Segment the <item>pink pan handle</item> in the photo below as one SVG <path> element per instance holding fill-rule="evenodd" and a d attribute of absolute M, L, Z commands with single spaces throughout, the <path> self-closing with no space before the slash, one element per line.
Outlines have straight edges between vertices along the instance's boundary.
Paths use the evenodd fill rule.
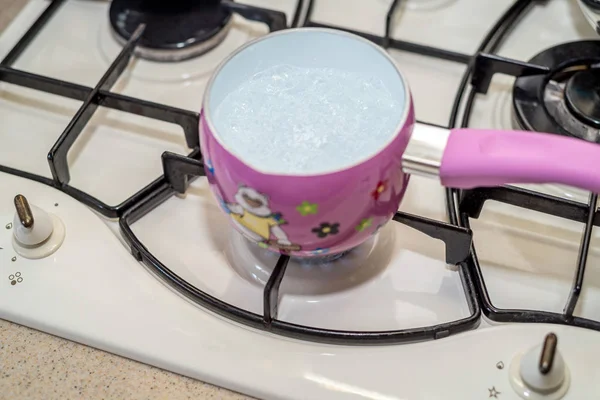
<path fill-rule="evenodd" d="M 596 193 L 600 192 L 600 145 L 573 138 L 550 134 L 522 131 L 509 131 L 466 129 L 453 129 L 450 134 L 443 156 L 440 169 L 441 182 L 444 186 L 462 189 L 520 183 L 557 183 L 588 190 Z"/>

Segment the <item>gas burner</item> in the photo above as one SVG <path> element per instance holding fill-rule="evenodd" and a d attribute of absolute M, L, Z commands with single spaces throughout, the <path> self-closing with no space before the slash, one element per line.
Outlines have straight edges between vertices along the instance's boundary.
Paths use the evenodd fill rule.
<path fill-rule="evenodd" d="M 565 97 L 566 103 L 570 110 L 583 122 L 596 128 L 600 128 L 600 69 L 588 69 L 577 72 L 571 76 L 567 83 L 565 90 Z"/>
<path fill-rule="evenodd" d="M 142 58 L 154 61 L 169 62 L 177 62 L 198 56 L 212 49 L 225 39 L 230 23 L 232 14 L 230 10 L 222 6 L 220 0 L 205 0 L 192 2 L 180 0 L 167 1 L 153 0 L 113 0 L 110 7 L 109 17 L 113 32 L 118 41 L 123 44 L 129 40 L 133 33 L 140 24 L 146 24 L 145 31 L 136 48 L 136 55 Z"/>
<path fill-rule="evenodd" d="M 292 257 L 288 264 L 283 285 L 286 293 L 307 296 L 330 294 L 343 291 L 362 284 L 372 279 L 384 271 L 389 264 L 392 255 L 395 236 L 392 226 L 388 224 L 381 229 L 379 233 L 363 244 L 353 250 L 339 254 L 329 254 L 324 250 L 322 256 L 309 259 Z M 266 285 L 277 263 L 279 255 L 271 251 L 259 247 L 249 241 L 235 230 L 231 228 L 228 247 L 225 251 L 229 263 L 239 276 L 262 288 Z"/>
<path fill-rule="evenodd" d="M 544 51 L 535 56 L 529 63 L 549 67 L 550 75 L 539 74 L 519 77 L 515 80 L 513 92 L 513 101 L 515 113 L 515 121 L 520 128 L 528 130 L 553 133 L 580 138 L 589 141 L 600 143 L 600 70 L 596 69 L 600 61 L 600 41 L 581 41 L 562 44 Z"/>

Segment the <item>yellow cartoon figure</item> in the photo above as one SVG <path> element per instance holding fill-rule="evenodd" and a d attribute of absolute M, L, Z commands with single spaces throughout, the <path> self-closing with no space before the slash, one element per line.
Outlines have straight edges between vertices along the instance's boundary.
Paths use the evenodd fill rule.
<path fill-rule="evenodd" d="M 297 250 L 300 246 L 293 245 L 289 240 L 286 234 L 280 226 L 282 223 L 281 217 L 272 211 L 269 206 L 267 197 L 254 189 L 241 186 L 235 195 L 235 199 L 236 203 L 230 203 L 226 204 L 232 218 L 236 225 L 251 239 L 259 243 L 266 243 L 285 250 Z M 271 240 L 271 235 L 275 236 L 276 240 Z"/>

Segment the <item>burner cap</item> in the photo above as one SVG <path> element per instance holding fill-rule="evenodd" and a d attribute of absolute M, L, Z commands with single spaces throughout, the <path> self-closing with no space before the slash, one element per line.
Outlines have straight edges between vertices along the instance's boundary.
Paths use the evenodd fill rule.
<path fill-rule="evenodd" d="M 565 90 L 565 100 L 567 105 L 577 118 L 583 122 L 597 128 L 600 128 L 600 70 L 596 69 L 590 69 L 577 72 L 568 80 Z"/>
<path fill-rule="evenodd" d="M 219 0 L 200 0 L 196 1 L 176 0 L 112 0 L 109 14 L 111 25 L 116 37 L 121 43 L 125 43 L 141 23 L 146 24 L 146 28 L 136 48 L 136 53 L 139 57 L 156 61 L 180 61 L 201 55 L 218 45 L 225 38 L 231 17 L 231 13 L 227 8 L 222 7 Z"/>
<path fill-rule="evenodd" d="M 551 74 L 542 75 L 522 76 L 515 80 L 513 91 L 514 119 L 518 126 L 526 130 L 552 133 L 580 138 L 589 141 L 600 143 L 600 76 L 594 68 L 600 61 L 600 41 L 578 41 L 558 45 L 543 51 L 531 59 L 530 63 L 549 67 Z"/>

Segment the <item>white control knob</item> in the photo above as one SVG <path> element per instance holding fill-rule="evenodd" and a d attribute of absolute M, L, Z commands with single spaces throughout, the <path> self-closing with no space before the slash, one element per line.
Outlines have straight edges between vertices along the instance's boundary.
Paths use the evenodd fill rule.
<path fill-rule="evenodd" d="M 532 348 L 524 353 L 519 354 L 513 359 L 510 369 L 510 376 L 511 384 L 520 396 L 525 399 L 540 400 L 557 400 L 562 398 L 567 392 L 570 382 L 570 377 L 568 368 L 558 348 L 558 337 L 554 334 L 550 332 L 545 338 L 543 343 Z"/>
<path fill-rule="evenodd" d="M 61 220 L 54 215 L 48 213 L 34 205 L 30 205 L 26 198 L 22 195 L 17 195 L 14 200 L 16 210 L 13 225 L 13 247 L 18 254 L 26 258 L 35 259 L 46 257 L 52 254 L 59 248 L 63 241 L 65 236 L 65 229 Z"/>

